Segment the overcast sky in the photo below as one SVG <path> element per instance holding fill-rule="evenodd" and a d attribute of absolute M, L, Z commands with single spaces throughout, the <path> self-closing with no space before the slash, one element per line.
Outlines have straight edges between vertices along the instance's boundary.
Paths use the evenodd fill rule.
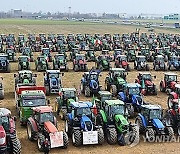
<path fill-rule="evenodd" d="M 108 13 L 125 13 L 132 14 L 147 13 L 158 14 L 179 13 L 180 11 L 180 0 L 1 0 L 0 9 L 2 11 L 7 11 L 11 9 L 22 9 L 25 11 L 38 11 L 49 12 L 47 11 L 55 12 L 59 11 L 60 12 L 68 12 L 68 7 L 71 6 L 71 12 L 75 12 L 88 13 L 86 12 L 101 13 L 105 12 Z"/>

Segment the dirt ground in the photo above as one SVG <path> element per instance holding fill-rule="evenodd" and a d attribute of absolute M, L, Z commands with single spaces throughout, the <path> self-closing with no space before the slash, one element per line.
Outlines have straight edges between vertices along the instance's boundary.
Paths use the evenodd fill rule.
<path fill-rule="evenodd" d="M 162 154 L 160 153 L 168 154 L 173 153 L 178 154 L 180 149 L 179 143 L 146 143 L 142 138 L 140 142 L 137 146 L 133 147 L 126 146 L 122 147 L 118 145 L 109 145 L 105 142 L 103 145 L 83 146 L 77 148 L 72 145 L 71 139 L 69 139 L 70 143 L 69 147 L 66 149 L 53 149 L 49 152 L 53 154 L 59 153 L 82 154 L 103 153 L 107 153 L 120 154 L 118 153 L 126 154 L 136 154 L 157 153 Z M 13 33 L 17 34 L 22 33 L 26 34 L 29 33 L 38 33 L 42 32 L 51 33 L 65 33 L 63 34 L 72 33 L 103 33 L 125 33 L 134 31 L 136 27 L 128 27 L 107 25 L 95 26 L 97 25 L 88 26 L 84 26 L 60 25 L 62 26 L 54 25 L 21 25 L 0 25 L 0 33 L 6 33 L 4 34 Z M 11 73 L 0 73 L 0 76 L 4 77 L 3 83 L 5 88 L 5 99 L 0 102 L 0 107 L 5 107 L 11 110 L 13 115 L 17 116 L 15 107 L 14 90 L 14 79 L 13 74 L 18 71 L 18 63 L 11 63 Z M 27 137 L 26 128 L 19 125 L 19 120 L 17 120 L 16 127 L 18 136 L 20 139 L 22 146 L 22 154 L 32 154 L 32 153 L 36 154 L 40 153 L 37 148 L 36 142 L 30 142 Z M 158 96 L 145 96 L 144 98 L 145 100 L 154 104 L 160 104 L 165 110 L 167 107 L 167 95 L 159 92 L 159 83 L 163 78 L 163 72 L 156 72 L 151 70 L 152 75 L 156 75 L 158 77 L 154 81 L 158 88 Z M 79 73 L 71 70 L 69 72 L 65 72 L 65 74 L 62 78 L 63 87 L 73 87 L 78 88 L 80 83 L 80 79 L 82 76 L 83 72 Z M 33 62 L 31 64 L 31 70 L 38 75 L 37 80 L 37 85 L 43 85 L 43 72 L 39 73 L 35 71 L 35 66 Z M 132 70 L 127 77 L 128 82 L 134 82 L 138 72 L 134 70 Z M 58 126 L 59 130 L 64 130 L 64 122 L 58 118 Z M 100 77 L 100 81 L 104 88 L 104 82 L 107 72 L 102 72 L 102 77 Z M 47 98 L 50 99 L 52 107 L 54 106 L 55 98 L 58 96 L 51 96 Z M 95 64 L 92 62 L 88 62 L 88 68 L 90 69 Z M 85 96 L 80 96 L 80 100 L 92 100 L 84 97 Z M 72 62 L 69 62 L 70 69 L 72 69 Z M 38 53 L 34 53 L 34 57 L 37 57 Z M 133 68 L 133 63 L 131 63 L 131 68 Z M 171 33 L 168 30 L 164 32 Z M 158 30 L 161 32 L 164 30 Z M 113 62 L 111 66 L 114 66 Z M 151 65 L 150 65 L 152 70 L 152 63 Z M 178 75 L 180 75 L 178 71 Z M 145 29 L 142 30 L 146 31 Z"/>

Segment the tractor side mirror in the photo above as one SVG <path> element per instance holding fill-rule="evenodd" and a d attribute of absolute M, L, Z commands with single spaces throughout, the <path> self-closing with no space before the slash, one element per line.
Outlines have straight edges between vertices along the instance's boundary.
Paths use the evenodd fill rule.
<path fill-rule="evenodd" d="M 17 121 L 17 117 L 15 116 L 13 117 L 12 117 L 14 121 Z"/>
<path fill-rule="evenodd" d="M 62 74 L 63 77 L 64 75 L 64 73 L 60 73 Z"/>
<path fill-rule="evenodd" d="M 14 74 L 14 77 L 18 76 L 16 75 L 18 74 Z"/>

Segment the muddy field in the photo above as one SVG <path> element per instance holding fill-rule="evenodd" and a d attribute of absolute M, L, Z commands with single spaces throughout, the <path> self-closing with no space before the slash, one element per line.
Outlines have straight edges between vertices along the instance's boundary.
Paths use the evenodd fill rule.
<path fill-rule="evenodd" d="M 68 148 L 64 150 L 65 149 L 53 149 L 49 152 L 53 154 L 60 153 L 80 154 L 103 153 L 110 153 L 117 154 L 121 153 L 123 154 L 136 153 L 140 154 L 141 153 L 166 153 L 164 154 L 176 153 L 178 154 L 180 149 L 180 143 L 145 143 L 142 138 L 140 142 L 137 146 L 133 147 L 126 146 L 122 147 L 117 145 L 109 145 L 105 142 L 102 146 L 97 145 L 91 146 L 82 146 L 77 148 L 73 146 L 70 138 L 70 144 Z M 22 33 L 26 34 L 29 33 L 38 33 L 42 32 L 51 33 L 65 33 L 63 34 L 72 33 L 89 33 L 93 34 L 97 32 L 102 34 L 107 32 L 112 34 L 115 33 L 125 33 L 134 31 L 136 27 L 131 27 L 107 25 L 83 25 L 85 26 L 77 25 L 11 25 L 0 25 L 0 33 L 6 33 L 4 34 L 13 33 L 17 34 Z M 0 102 L 0 107 L 5 107 L 11 110 L 13 115 L 17 116 L 15 107 L 14 92 L 14 79 L 13 74 L 18 71 L 18 63 L 11 63 L 11 73 L 0 73 L 0 76 L 4 77 L 3 83 L 5 88 L 5 99 Z M 16 127 L 18 136 L 22 144 L 22 154 L 26 154 L 39 153 L 37 147 L 36 142 L 30 142 L 27 138 L 26 128 L 19 125 L 19 121 L 17 119 L 17 123 Z M 144 97 L 145 100 L 154 104 L 160 104 L 165 110 L 167 107 L 167 95 L 159 92 L 159 83 L 162 78 L 163 80 L 163 72 L 156 72 L 151 70 L 152 75 L 156 75 L 158 77 L 154 81 L 158 88 L 158 96 L 148 96 Z M 80 84 L 80 79 L 82 76 L 83 72 L 80 73 L 72 71 L 72 62 L 69 62 L 68 64 L 71 70 L 69 72 L 65 72 L 65 74 L 62 78 L 63 87 L 73 87 L 78 88 Z M 35 66 L 33 62 L 31 62 L 31 70 L 38 75 L 37 80 L 37 85 L 43 85 L 43 72 L 39 73 L 35 71 Z M 132 70 L 127 77 L 128 82 L 134 82 L 138 72 L 134 70 Z M 58 126 L 59 130 L 64 130 L 64 122 L 58 118 Z M 101 84 L 102 84 L 104 88 L 104 82 L 107 72 L 102 72 L 102 76 L 100 79 Z M 54 106 L 55 98 L 58 96 L 51 96 L 47 98 L 49 98 L 52 106 Z M 92 62 L 88 62 L 88 68 L 90 69 L 95 64 Z M 172 33 L 168 30 L 161 30 L 161 29 L 157 32 L 161 32 Z M 80 96 L 80 100 L 89 100 L 83 96 L 82 96 Z M 34 53 L 34 57 L 36 58 L 39 53 Z M 142 28 L 142 31 L 146 32 L 146 30 Z M 131 68 L 133 68 L 133 64 L 131 62 Z M 111 66 L 114 66 L 113 62 Z M 152 70 L 152 63 L 151 65 L 150 65 Z M 180 74 L 179 72 L 176 73 Z"/>

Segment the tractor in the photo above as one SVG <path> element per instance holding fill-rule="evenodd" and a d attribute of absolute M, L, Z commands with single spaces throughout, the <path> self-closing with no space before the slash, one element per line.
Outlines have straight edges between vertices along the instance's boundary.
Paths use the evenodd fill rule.
<path fill-rule="evenodd" d="M 16 61 L 16 55 L 15 50 L 11 48 L 7 48 L 6 51 L 7 56 L 8 54 L 8 59 L 11 63 L 11 61 L 14 62 Z"/>
<path fill-rule="evenodd" d="M 15 89 L 16 91 L 17 84 L 26 85 L 31 86 L 29 85 L 35 86 L 36 84 L 36 80 L 37 74 L 33 74 L 32 71 L 28 70 L 24 70 L 20 71 L 16 74 L 14 74 L 15 82 Z"/>
<path fill-rule="evenodd" d="M 88 67 L 85 59 L 85 56 L 81 54 L 76 54 L 74 59 L 73 62 L 73 69 L 75 72 L 80 71 L 88 71 Z"/>
<path fill-rule="evenodd" d="M 64 55 L 65 54 L 57 54 L 54 56 L 53 63 L 53 68 L 54 70 L 61 69 L 59 70 L 64 70 L 68 71 L 68 67 L 66 59 Z"/>
<path fill-rule="evenodd" d="M 115 61 L 118 56 L 123 54 L 123 53 L 122 49 L 115 49 L 113 54 L 114 58 Z"/>
<path fill-rule="evenodd" d="M 170 126 L 172 125 L 164 125 L 163 120 L 163 112 L 161 106 L 157 105 L 153 105 L 147 104 L 149 105 L 142 105 L 142 107 L 141 111 L 136 118 L 135 122 L 138 126 L 139 128 L 139 132 L 146 135 L 145 136 L 146 140 L 150 142 L 154 142 L 156 140 L 156 136 L 167 136 L 167 137 L 170 141 L 174 136 L 174 132 L 172 127 Z"/>
<path fill-rule="evenodd" d="M 137 75 L 137 79 L 135 79 L 135 83 L 137 83 L 141 85 L 141 93 L 144 95 L 152 94 L 153 95 L 157 95 L 157 90 L 156 86 L 152 81 L 152 76 L 150 72 L 139 72 L 138 77 Z M 153 77 L 156 78 L 156 76 Z"/>
<path fill-rule="evenodd" d="M 18 115 L 20 119 L 20 124 L 22 125 L 26 125 L 27 123 L 28 118 L 32 115 L 32 107 L 41 106 L 45 106 L 50 103 L 49 102 L 49 101 L 47 102 L 45 94 L 45 88 L 40 86 L 23 86 L 18 84 L 16 89 L 15 92 L 16 107 L 18 114 Z"/>
<path fill-rule="evenodd" d="M 177 74 L 169 72 L 168 73 L 164 73 L 164 80 L 161 80 L 160 83 L 160 91 L 163 92 L 167 92 L 165 93 L 169 94 L 174 91 L 175 91 L 175 85 L 176 85 L 178 81 L 177 78 Z"/>
<path fill-rule="evenodd" d="M 42 48 L 42 54 L 40 54 L 46 58 L 48 62 L 52 62 L 52 57 L 50 51 L 50 49 L 48 48 Z"/>
<path fill-rule="evenodd" d="M 30 70 L 30 58 L 27 56 L 19 56 L 18 61 L 18 68 L 19 72 L 21 70 Z"/>
<path fill-rule="evenodd" d="M 105 135 L 107 139 L 108 144 L 116 144 L 118 141 L 118 144 L 123 146 L 128 144 L 135 143 L 139 143 L 139 132 L 138 128 L 136 124 L 132 124 L 129 122 L 128 121 L 128 112 L 124 102 L 120 100 L 105 100 L 105 102 L 98 105 L 96 105 L 101 107 L 98 110 L 97 120 L 96 120 L 99 125 L 102 125 Z"/>
<path fill-rule="evenodd" d="M 28 119 L 27 124 L 27 131 L 28 139 L 31 141 L 35 140 L 37 141 L 38 149 L 39 151 L 44 152 L 46 153 L 50 151 L 50 149 L 55 148 L 62 147 L 60 148 L 66 149 L 69 143 L 67 133 L 63 131 L 58 131 L 57 126 L 57 122 L 56 118 L 53 114 L 52 107 L 46 106 L 41 106 L 37 107 L 32 107 L 33 113 Z"/>
<path fill-rule="evenodd" d="M 155 71 L 162 70 L 167 71 L 167 67 L 165 63 L 164 58 L 162 55 L 157 55 L 155 58 L 154 62 L 153 63 L 153 68 Z"/>
<path fill-rule="evenodd" d="M 66 115 L 69 111 L 69 106 L 71 102 L 77 102 L 78 100 L 77 93 L 75 88 L 61 88 L 59 92 L 59 97 L 56 98 L 55 107 L 55 109 L 57 113 L 57 115 L 60 115 L 60 117 L 63 121 L 65 119 Z"/>
<path fill-rule="evenodd" d="M 114 57 L 110 55 L 110 51 L 108 50 L 102 50 L 101 55 L 103 55 L 107 57 L 109 61 L 113 61 L 113 59 Z"/>
<path fill-rule="evenodd" d="M 174 69 L 178 71 L 180 70 L 180 58 L 179 57 L 174 55 L 175 56 L 170 56 L 169 60 L 167 66 L 168 64 L 168 70 L 174 70 Z"/>
<path fill-rule="evenodd" d="M 0 100 L 4 99 L 4 88 L 2 80 L 3 80 L 3 77 L 0 77 Z"/>
<path fill-rule="evenodd" d="M 142 70 L 149 71 L 150 69 L 149 65 L 147 64 L 146 57 L 144 56 L 136 56 L 136 58 L 134 62 L 134 69 L 138 70 L 138 71 Z"/>
<path fill-rule="evenodd" d="M 130 71 L 131 69 L 129 64 L 127 60 L 127 56 L 125 55 L 118 55 L 115 60 L 115 67 L 118 68 L 122 68 L 126 70 L 126 71 Z"/>
<path fill-rule="evenodd" d="M 10 68 L 11 70 L 10 65 L 8 58 L 8 55 L 4 54 L 0 54 L 0 72 L 5 72 L 10 73 Z"/>
<path fill-rule="evenodd" d="M 122 91 L 123 87 L 123 85 L 127 83 L 126 80 L 126 76 L 127 74 L 125 73 L 125 69 L 121 68 L 111 68 L 108 74 L 108 75 L 105 80 L 105 90 L 110 91 L 114 97 L 115 96 L 116 96 L 118 92 Z"/>
<path fill-rule="evenodd" d="M 11 111 L 5 108 L 0 108 L 0 140 L 0 153 L 3 154 L 21 154 L 21 145 L 20 141 L 17 136 L 16 131 L 15 123 L 16 119 L 16 117 L 12 117 L 11 112 Z"/>
<path fill-rule="evenodd" d="M 164 52 L 163 48 L 155 48 L 155 51 L 152 55 L 155 57 L 159 55 L 163 56 L 164 57 L 164 61 L 167 62 L 168 60 L 168 56 L 164 54 Z"/>
<path fill-rule="evenodd" d="M 71 109 L 71 111 L 72 112 L 68 113 L 65 121 L 65 130 L 69 136 L 72 136 L 72 139 L 73 145 L 77 146 L 93 144 L 103 144 L 104 140 L 104 134 L 103 130 L 101 126 L 95 125 L 95 118 L 93 113 L 91 109 L 93 108 L 93 106 L 91 102 L 73 102 L 69 105 Z"/>
<path fill-rule="evenodd" d="M 99 80 L 99 76 L 101 76 L 100 73 L 102 71 L 98 70 L 92 69 L 88 72 L 85 72 L 83 75 L 82 79 L 81 80 L 81 92 L 85 94 L 86 97 L 90 97 L 93 93 L 93 95 L 99 92 L 100 91 L 102 86 L 100 86 Z"/>
<path fill-rule="evenodd" d="M 38 72 L 42 71 L 46 71 L 46 70 L 50 69 L 49 66 L 47 59 L 43 56 L 38 56 L 36 61 L 35 62 L 35 67 Z"/>
<path fill-rule="evenodd" d="M 96 61 L 96 65 L 97 69 L 99 69 L 103 71 L 104 70 L 108 70 L 112 67 L 111 66 L 110 62 L 109 57 L 102 55 L 100 55 Z"/>
<path fill-rule="evenodd" d="M 46 95 L 55 94 L 59 93 L 59 90 L 62 86 L 61 80 L 61 76 L 60 76 L 61 74 L 59 70 L 46 70 L 46 72 L 44 74 L 44 86 L 46 89 Z M 62 77 L 64 74 L 65 73 L 62 73 Z"/>
<path fill-rule="evenodd" d="M 141 54 L 141 56 L 145 56 L 146 60 L 149 62 L 153 62 L 154 61 L 154 57 L 151 52 L 149 48 L 141 48 L 141 49 L 138 53 L 139 57 Z"/>
<path fill-rule="evenodd" d="M 141 94 L 140 88 L 142 87 L 137 83 L 128 83 L 123 87 L 123 91 L 118 93 L 118 99 L 119 99 L 126 103 L 128 111 L 128 113 L 131 119 L 132 118 L 133 118 L 135 114 L 135 112 L 140 112 L 141 108 L 141 105 L 145 103 L 144 102 Z"/>
<path fill-rule="evenodd" d="M 80 54 L 80 50 L 77 48 L 73 48 L 70 53 L 70 60 L 73 61 L 75 59 L 76 55 L 76 54 Z"/>
<path fill-rule="evenodd" d="M 22 51 L 22 55 L 24 56 L 28 56 L 30 58 L 30 62 L 33 62 L 34 58 L 33 60 L 33 55 L 32 51 L 30 47 L 24 47 Z"/>
<path fill-rule="evenodd" d="M 96 60 L 96 58 L 94 50 L 90 49 L 91 50 L 87 50 L 85 56 L 87 61 L 90 62 L 95 62 Z"/>
<path fill-rule="evenodd" d="M 135 61 L 136 55 L 135 50 L 130 48 L 126 51 L 128 52 L 126 54 L 128 62 L 132 62 Z"/>

